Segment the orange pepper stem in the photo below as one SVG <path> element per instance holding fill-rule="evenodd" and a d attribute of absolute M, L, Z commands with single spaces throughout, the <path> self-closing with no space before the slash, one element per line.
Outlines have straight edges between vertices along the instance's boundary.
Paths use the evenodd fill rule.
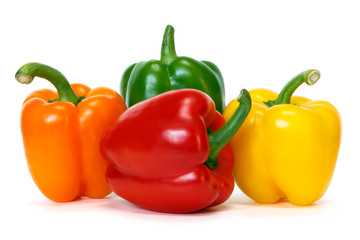
<path fill-rule="evenodd" d="M 265 102 L 264 102 L 267 106 L 271 107 L 275 105 L 288 104 L 290 104 L 290 99 L 294 92 L 301 84 L 305 82 L 306 84 L 311 85 L 315 84 L 319 79 L 320 77 L 320 73 L 319 71 L 314 69 L 310 69 L 303 72 L 299 74 L 289 81 L 284 87 L 276 100 L 272 100 Z"/>
<path fill-rule="evenodd" d="M 24 84 L 28 84 L 32 82 L 34 77 L 38 77 L 43 78 L 47 80 L 53 84 L 57 90 L 59 98 L 53 101 L 67 101 L 72 103 L 76 105 L 83 99 L 76 95 L 64 75 L 57 70 L 49 66 L 39 63 L 27 63 L 20 68 L 16 73 L 15 77 L 17 81 Z M 48 102 L 53 102 L 52 100 Z"/>
<path fill-rule="evenodd" d="M 161 54 L 161 61 L 165 63 L 169 63 L 171 60 L 177 56 L 176 53 L 175 49 L 174 34 L 174 29 L 171 25 L 167 25 L 166 29 L 165 30 L 162 43 Z"/>
<path fill-rule="evenodd" d="M 243 88 L 236 100 L 240 103 L 239 105 L 230 119 L 218 130 L 212 133 L 208 134 L 209 146 L 209 156 L 207 161 L 205 162 L 206 166 L 212 169 L 219 167 L 217 161 L 217 157 L 222 148 L 228 143 L 237 132 L 243 123 L 251 109 L 251 98 L 249 92 Z"/>

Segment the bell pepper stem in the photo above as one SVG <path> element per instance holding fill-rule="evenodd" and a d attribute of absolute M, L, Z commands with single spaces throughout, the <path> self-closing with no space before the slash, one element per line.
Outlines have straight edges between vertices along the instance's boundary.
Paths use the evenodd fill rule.
<path fill-rule="evenodd" d="M 284 87 L 276 100 L 272 101 L 271 100 L 264 103 L 270 107 L 271 107 L 275 105 L 288 104 L 290 104 L 291 97 L 295 91 L 299 86 L 305 82 L 306 84 L 310 85 L 314 85 L 320 78 L 320 73 L 319 71 L 314 69 L 310 69 L 303 72 L 299 74 L 289 81 Z"/>
<path fill-rule="evenodd" d="M 161 50 L 161 62 L 168 63 L 174 58 L 177 56 L 176 53 L 175 49 L 174 34 L 174 29 L 171 25 L 167 25 L 167 26 L 164 33 Z"/>
<path fill-rule="evenodd" d="M 67 80 L 64 75 L 57 70 L 49 66 L 40 63 L 36 63 L 32 62 L 33 63 L 28 63 L 22 66 L 17 72 L 15 76 L 16 80 L 21 83 L 25 84 L 29 84 L 33 81 L 34 77 L 38 77 L 43 78 L 47 80 L 53 84 L 57 90 L 59 97 L 56 101 L 67 101 L 72 103 L 76 105 L 80 102 L 82 98 L 81 98 L 75 94 L 71 86 Z"/>
<path fill-rule="evenodd" d="M 228 121 L 218 130 L 209 134 L 208 133 L 209 147 L 209 156 L 206 162 L 205 161 L 206 166 L 212 169 L 219 167 L 217 160 L 218 155 L 223 147 L 228 143 L 237 132 L 243 123 L 251 109 L 251 98 L 249 92 L 243 88 L 237 98 L 237 101 L 240 103 L 234 113 Z"/>

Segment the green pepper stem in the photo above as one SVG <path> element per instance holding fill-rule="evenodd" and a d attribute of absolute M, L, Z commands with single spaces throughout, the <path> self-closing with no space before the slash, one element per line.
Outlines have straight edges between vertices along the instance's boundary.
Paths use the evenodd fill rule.
<path fill-rule="evenodd" d="M 304 82 L 309 85 L 314 85 L 320 78 L 320 73 L 319 71 L 314 69 L 310 69 L 303 72 L 299 74 L 289 81 L 284 87 L 275 101 L 270 101 L 264 103 L 270 107 L 275 105 L 286 104 L 290 104 L 290 101 L 291 97 L 296 89 Z"/>
<path fill-rule="evenodd" d="M 168 63 L 174 58 L 177 56 L 176 53 L 175 49 L 174 34 L 174 29 L 171 25 L 167 25 L 167 26 L 164 33 L 161 50 L 161 62 Z"/>
<path fill-rule="evenodd" d="M 237 132 L 243 123 L 251 109 L 251 98 L 249 92 L 243 88 L 236 100 L 240 103 L 239 105 L 229 120 L 218 130 L 212 133 L 208 134 L 209 146 L 209 155 L 208 159 L 205 163 L 210 169 L 214 169 L 214 168 L 218 167 L 217 159 L 218 155 L 221 150 L 233 137 Z"/>
<path fill-rule="evenodd" d="M 15 76 L 17 81 L 24 84 L 28 84 L 32 82 L 34 77 L 38 77 L 43 78 L 47 80 L 53 84 L 57 90 L 59 97 L 58 101 L 67 101 L 72 103 L 76 105 L 81 101 L 81 98 L 76 95 L 64 75 L 57 70 L 49 66 L 43 64 L 37 63 L 27 63 L 20 68 L 17 72 Z"/>

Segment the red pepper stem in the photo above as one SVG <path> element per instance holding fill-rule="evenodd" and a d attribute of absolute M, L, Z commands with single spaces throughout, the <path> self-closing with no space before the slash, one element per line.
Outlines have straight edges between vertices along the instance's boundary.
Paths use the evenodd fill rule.
<path fill-rule="evenodd" d="M 175 49 L 174 34 L 174 29 L 171 25 L 167 25 L 167 26 L 164 33 L 161 50 L 161 62 L 168 63 L 174 58 L 177 56 L 176 53 Z"/>
<path fill-rule="evenodd" d="M 53 84 L 57 90 L 59 97 L 58 101 L 66 101 L 71 102 L 76 105 L 81 101 L 81 98 L 76 95 L 73 90 L 71 86 L 67 80 L 64 75 L 57 70 L 49 66 L 40 63 L 36 63 L 32 62 L 33 63 L 28 63 L 22 66 L 17 72 L 15 76 L 16 80 L 24 84 L 28 84 L 32 82 L 34 77 L 38 77 L 43 78 L 47 80 Z"/>
<path fill-rule="evenodd" d="M 209 144 L 209 157 L 205 164 L 211 169 L 218 167 L 217 159 L 218 155 L 221 150 L 233 137 L 237 132 L 243 123 L 251 109 L 251 98 L 249 92 L 243 88 L 236 100 L 240 103 L 234 113 L 231 117 L 220 129 L 215 132 L 208 134 Z"/>

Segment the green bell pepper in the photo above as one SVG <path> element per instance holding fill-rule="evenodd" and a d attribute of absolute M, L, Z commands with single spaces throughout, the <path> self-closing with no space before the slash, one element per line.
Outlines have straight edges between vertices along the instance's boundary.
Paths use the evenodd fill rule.
<path fill-rule="evenodd" d="M 223 77 L 218 67 L 214 64 L 208 61 L 198 61 L 191 58 L 182 56 L 178 57 L 175 52 L 174 33 L 174 28 L 168 24 L 165 30 L 162 44 L 160 60 L 155 60 L 145 61 L 133 64 L 126 69 L 122 77 L 120 87 L 120 93 L 127 105 L 129 107 L 141 101 L 155 96 L 167 91 L 175 89 L 190 88 L 197 89 L 206 93 L 212 98 L 215 103 L 217 111 L 222 113 L 225 108 L 225 93 Z"/>

